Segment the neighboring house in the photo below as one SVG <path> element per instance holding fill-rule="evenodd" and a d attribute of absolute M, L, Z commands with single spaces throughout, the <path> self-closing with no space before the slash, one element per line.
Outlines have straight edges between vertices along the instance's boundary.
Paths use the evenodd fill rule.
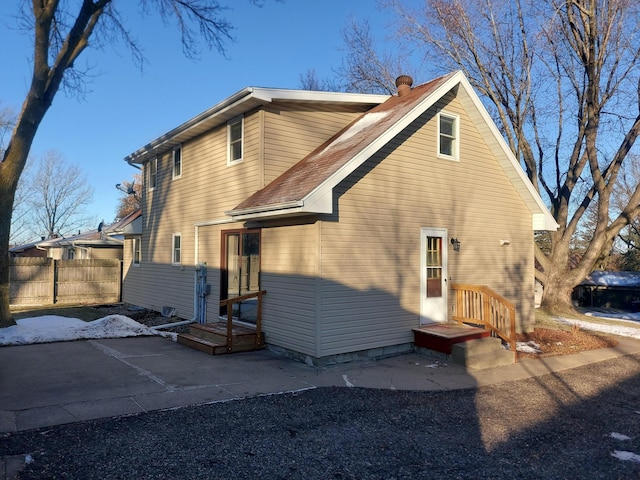
<path fill-rule="evenodd" d="M 96 230 L 67 237 L 60 236 L 52 239 L 43 239 L 39 241 L 11 248 L 9 253 L 15 257 L 44 257 L 59 260 L 84 259 L 117 259 L 122 260 L 124 238 L 126 234 L 131 234 L 141 229 L 141 210 L 137 210 L 119 221 L 107 226 L 100 224 Z"/>
<path fill-rule="evenodd" d="M 143 168 L 144 191 L 141 235 L 125 239 L 123 301 L 155 310 L 171 309 L 180 318 L 216 321 L 222 312 L 219 300 L 266 289 L 261 316 L 267 343 L 315 363 L 333 359 L 347 359 L 364 351 L 383 354 L 412 347 L 412 329 L 422 324 L 449 321 L 454 306 L 452 284 L 486 285 L 515 304 L 519 330 L 531 330 L 534 322 L 534 230 L 553 230 L 557 225 L 522 170 L 463 73 L 456 72 L 412 88 L 410 77 L 399 77 L 399 94 L 390 96 L 252 88 L 246 88 L 124 158 L 127 162 Z M 253 312 L 250 304 L 236 314 L 250 321 Z M 206 287 L 197 284 L 206 264 Z"/>
<path fill-rule="evenodd" d="M 635 311 L 640 311 L 640 272 L 632 271 L 594 271 L 583 280 L 573 291 L 573 297 L 574 301 L 578 306 L 589 307 L 599 307 L 612 308 Z"/>

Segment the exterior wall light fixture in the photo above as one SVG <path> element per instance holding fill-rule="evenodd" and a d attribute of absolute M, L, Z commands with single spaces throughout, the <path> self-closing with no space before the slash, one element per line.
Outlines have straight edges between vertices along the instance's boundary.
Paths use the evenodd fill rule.
<path fill-rule="evenodd" d="M 457 252 L 461 251 L 460 250 L 460 241 L 456 238 L 452 237 L 450 241 L 451 245 L 453 246 L 453 250 Z"/>

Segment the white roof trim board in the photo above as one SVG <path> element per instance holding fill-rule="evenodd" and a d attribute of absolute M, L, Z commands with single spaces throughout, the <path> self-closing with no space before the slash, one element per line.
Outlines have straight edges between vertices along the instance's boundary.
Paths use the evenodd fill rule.
<path fill-rule="evenodd" d="M 170 150 L 174 147 L 253 109 L 276 101 L 289 102 L 337 103 L 349 105 L 350 104 L 378 105 L 388 99 L 389 95 L 357 94 L 348 94 L 337 92 L 325 92 L 254 87 L 247 87 L 152 141 L 123 159 L 130 164 L 140 164 Z"/>

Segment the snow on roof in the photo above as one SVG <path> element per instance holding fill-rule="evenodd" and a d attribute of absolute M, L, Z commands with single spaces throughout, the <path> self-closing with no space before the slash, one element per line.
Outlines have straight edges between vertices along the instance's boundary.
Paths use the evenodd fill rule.
<path fill-rule="evenodd" d="M 582 285 L 616 287 L 640 287 L 640 272 L 634 271 L 602 271 L 598 270 L 593 272 L 584 279 L 580 285 Z"/>

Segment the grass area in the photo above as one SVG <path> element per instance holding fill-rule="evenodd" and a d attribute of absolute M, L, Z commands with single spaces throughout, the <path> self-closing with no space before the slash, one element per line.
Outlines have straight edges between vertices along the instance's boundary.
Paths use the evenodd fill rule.
<path fill-rule="evenodd" d="M 16 320 L 26 318 L 52 315 L 73 318 L 77 318 L 86 321 L 93 321 L 104 317 L 106 315 L 101 310 L 85 305 L 49 305 L 47 306 L 19 307 L 12 308 L 11 313 Z"/>
<path fill-rule="evenodd" d="M 535 328 L 543 328 L 563 330 L 571 330 L 571 326 L 556 320 L 547 312 L 537 308 L 535 311 Z"/>

